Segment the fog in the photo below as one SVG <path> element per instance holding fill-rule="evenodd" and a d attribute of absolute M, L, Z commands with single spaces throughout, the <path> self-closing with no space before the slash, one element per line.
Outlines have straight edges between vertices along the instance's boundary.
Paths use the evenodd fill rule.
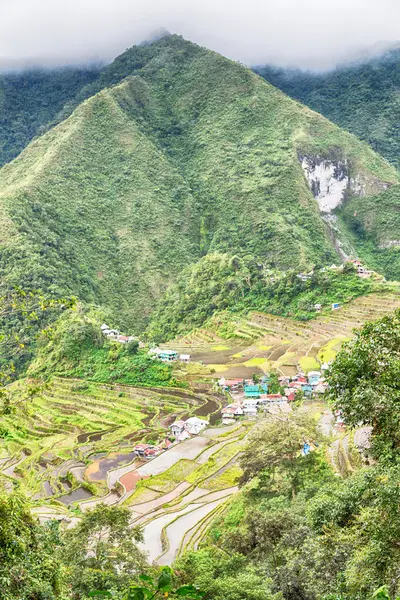
<path fill-rule="evenodd" d="M 162 28 L 215 50 L 228 57 L 248 65 L 271 63 L 279 65 L 315 69 L 328 69 L 339 63 L 379 52 L 400 41 L 400 0 L 252 0 L 0 0 L 0 69 L 11 69 L 37 65 L 49 66 L 104 61 L 109 61 L 128 47 L 146 39 L 152 31 Z"/>

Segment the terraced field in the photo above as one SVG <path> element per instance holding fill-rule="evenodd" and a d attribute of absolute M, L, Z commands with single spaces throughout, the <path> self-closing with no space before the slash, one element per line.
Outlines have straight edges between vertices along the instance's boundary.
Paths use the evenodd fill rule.
<path fill-rule="evenodd" d="M 142 524 L 144 531 L 144 542 L 141 547 L 147 554 L 150 561 L 160 564 L 172 564 L 175 558 L 187 548 L 196 548 L 203 538 L 210 523 L 237 489 L 237 482 L 241 473 L 237 462 L 245 442 L 245 438 L 253 423 L 246 423 L 226 428 L 217 427 L 205 430 L 203 434 L 184 441 L 165 453 L 148 462 L 135 459 L 126 465 L 109 470 L 107 474 L 107 485 L 111 491 L 103 496 L 88 498 L 78 497 L 73 505 L 82 511 L 86 511 L 103 502 L 110 505 L 124 503 L 132 512 L 132 525 Z M 33 511 L 42 522 L 52 519 L 64 520 L 72 527 L 80 517 L 79 513 L 69 511 L 58 502 L 40 503 Z"/>
<path fill-rule="evenodd" d="M 238 490 L 237 482 L 241 473 L 237 461 L 243 448 L 248 429 L 253 425 L 249 423 L 239 427 L 223 428 L 206 430 L 201 437 L 187 441 L 200 443 L 194 456 L 189 458 L 187 447 L 183 455 L 187 458 L 178 461 L 170 468 L 154 476 L 147 476 L 137 487 L 135 492 L 127 502 L 132 511 L 132 524 L 141 524 L 144 529 L 144 537 L 143 550 L 147 552 L 150 561 L 161 565 L 170 564 L 187 548 L 197 548 L 207 531 L 207 527 L 233 494 Z M 156 460 L 145 466 L 157 470 Z"/>
<path fill-rule="evenodd" d="M 173 348 L 181 352 L 190 352 L 195 360 L 200 360 L 211 368 L 208 376 L 247 377 L 260 370 L 265 372 L 275 368 L 280 374 L 291 375 L 300 369 L 307 371 L 319 368 L 322 363 L 333 359 L 344 340 L 349 339 L 352 335 L 352 331 L 366 322 L 377 319 L 400 307 L 400 293 L 374 294 L 356 299 L 335 311 L 327 310 L 316 315 L 314 320 L 303 322 L 258 312 L 251 312 L 246 317 L 231 318 L 235 334 L 228 340 L 219 335 L 218 328 L 214 331 L 199 329 L 184 337 L 169 342 L 165 347 Z"/>
<path fill-rule="evenodd" d="M 359 298 L 337 311 L 318 314 L 313 321 L 301 322 L 256 312 L 233 319 L 234 335 L 227 340 L 216 330 L 201 329 L 170 343 L 168 347 L 187 352 L 207 366 L 200 367 L 194 362 L 187 367 L 177 366 L 192 384 L 190 389 L 141 388 L 119 385 L 100 384 L 78 380 L 56 378 L 46 386 L 34 387 L 34 382 L 21 381 L 12 388 L 19 410 L 1 418 L 0 481 L 10 489 L 16 481 L 37 502 L 34 510 L 41 520 L 55 519 L 66 520 L 71 527 L 83 512 L 103 502 L 110 505 L 123 504 L 132 511 L 132 524 L 142 524 L 144 528 L 144 548 L 151 561 L 169 565 L 185 549 L 198 547 L 214 517 L 223 511 L 226 503 L 235 491 L 240 473 L 238 462 L 251 423 L 224 428 L 211 427 L 202 434 L 177 445 L 152 460 L 145 462 L 134 454 L 133 447 L 138 441 L 161 441 L 173 420 L 191 415 L 208 417 L 212 426 L 216 423 L 225 397 L 216 394 L 209 379 L 221 376 L 248 376 L 258 370 L 265 371 L 273 369 L 289 375 L 301 368 L 308 371 L 333 358 L 343 341 L 352 335 L 352 330 L 366 322 L 380 317 L 400 307 L 400 294 L 392 293 Z M 353 441 L 345 437 L 332 445 L 332 462 L 338 469 L 351 468 L 351 461 L 345 460 Z"/>
<path fill-rule="evenodd" d="M 170 423 L 177 418 L 194 414 L 199 416 L 213 413 L 216 417 L 220 408 L 221 398 L 206 389 L 200 392 L 178 389 L 149 389 L 118 385 L 104 385 L 75 380 L 55 378 L 51 383 L 29 395 L 27 382 L 19 382 L 12 391 L 19 399 L 18 411 L 2 417 L 2 439 L 0 449 L 0 476 L 3 483 L 9 488 L 15 480 L 30 495 L 38 500 L 55 499 L 66 504 L 94 495 L 103 496 L 110 491 L 109 472 L 132 462 L 135 456 L 131 449 L 136 442 L 163 439 Z"/>

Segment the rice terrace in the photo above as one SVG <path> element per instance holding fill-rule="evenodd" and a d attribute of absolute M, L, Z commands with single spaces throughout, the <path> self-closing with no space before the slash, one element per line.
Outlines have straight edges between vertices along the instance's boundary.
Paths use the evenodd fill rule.
<path fill-rule="evenodd" d="M 187 365 L 179 363 L 174 366 L 176 376 L 187 382 L 184 388 L 140 387 L 55 376 L 41 385 L 28 398 L 27 391 L 34 381 L 27 379 L 12 383 L 26 409 L 20 421 L 14 414 L 2 417 L 3 436 L 0 459 L 1 482 L 10 490 L 15 481 L 34 499 L 34 512 L 43 521 L 56 518 L 72 526 L 83 512 L 101 503 L 127 506 L 132 514 L 132 524 L 142 524 L 144 533 L 143 547 L 152 563 L 171 564 L 184 549 L 196 549 L 207 532 L 209 524 L 223 511 L 227 501 L 238 489 L 240 471 L 237 461 L 254 420 L 242 419 L 234 425 L 221 427 L 221 409 L 231 401 L 229 393 L 220 391 L 215 382 L 221 377 L 247 377 L 272 371 L 282 376 L 290 376 L 299 369 L 306 373 L 333 359 L 342 342 L 351 336 L 354 327 L 387 314 L 400 306 L 400 295 L 396 293 L 374 294 L 353 300 L 336 311 L 325 311 L 306 323 L 257 312 L 233 320 L 234 335 L 229 338 L 219 335 L 217 326 L 197 330 L 162 346 L 191 354 L 193 360 Z M 171 424 L 192 417 L 207 419 L 210 425 L 198 434 L 171 445 L 168 439 Z M 166 445 L 161 454 L 144 456 L 136 449 L 151 444 Z"/>

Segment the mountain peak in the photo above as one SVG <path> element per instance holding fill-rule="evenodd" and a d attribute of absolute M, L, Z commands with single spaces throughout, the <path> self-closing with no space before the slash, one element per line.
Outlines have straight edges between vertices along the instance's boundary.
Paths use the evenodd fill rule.
<path fill-rule="evenodd" d="M 146 39 L 142 41 L 139 45 L 142 46 L 149 45 L 160 40 L 164 38 L 169 37 L 172 35 L 168 30 L 162 27 L 152 31 L 147 37 Z"/>

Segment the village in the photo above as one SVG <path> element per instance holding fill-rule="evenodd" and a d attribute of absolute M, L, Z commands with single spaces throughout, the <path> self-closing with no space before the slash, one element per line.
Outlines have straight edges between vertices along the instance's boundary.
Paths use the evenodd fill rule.
<path fill-rule="evenodd" d="M 222 421 L 223 425 L 229 425 L 241 418 L 256 419 L 268 413 L 281 412 L 286 412 L 290 410 L 290 404 L 296 400 L 317 398 L 324 394 L 328 387 L 325 381 L 323 373 L 330 366 L 325 362 L 319 371 L 311 371 L 306 375 L 301 372 L 292 377 L 282 376 L 277 378 L 279 392 L 269 393 L 272 379 L 269 375 L 262 376 L 259 381 L 240 379 L 229 379 L 221 378 L 218 382 L 218 386 L 230 395 L 233 402 L 222 409 Z M 277 387 L 275 382 L 273 387 Z"/>

